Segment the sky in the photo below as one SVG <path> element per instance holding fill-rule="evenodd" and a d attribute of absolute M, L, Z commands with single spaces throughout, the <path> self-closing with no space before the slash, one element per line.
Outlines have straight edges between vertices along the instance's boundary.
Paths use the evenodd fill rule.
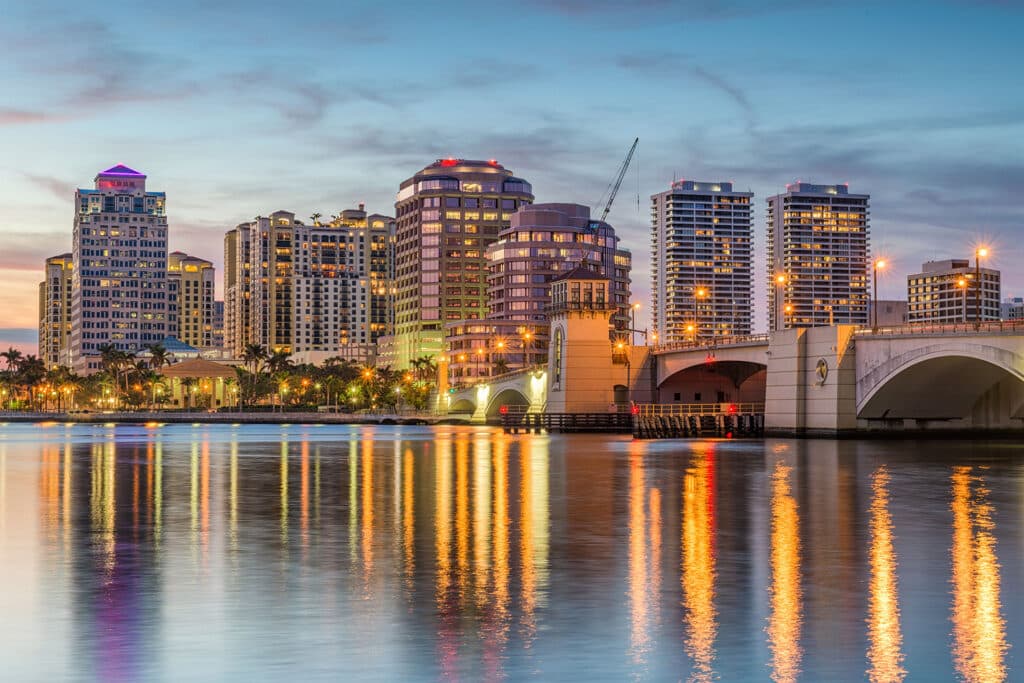
<path fill-rule="evenodd" d="M 1023 52 L 1024 0 L 936 0 L 932 2 L 704 0 L 523 0 L 514 3 L 185 0 L 112 6 L 41 0 L 6 4 L 0 37 L 0 344 L 35 350 L 38 289 L 45 257 L 70 250 L 75 187 L 91 187 L 96 172 L 121 162 L 148 175 L 148 188 L 168 193 L 169 246 L 222 264 L 223 233 L 240 222 L 280 209 L 328 215 L 365 201 L 368 211 L 391 214 L 399 183 L 439 157 L 494 159 L 533 184 L 536 200 L 598 204 L 635 136 L 640 147 L 608 219 L 634 257 L 633 296 L 649 310 L 649 195 L 667 189 L 674 178 L 729 181 L 755 193 L 756 279 L 763 293 L 765 199 L 791 182 L 849 183 L 850 191 L 871 194 L 871 247 L 891 263 L 878 289 L 881 298 L 906 298 L 906 276 L 927 260 L 970 257 L 980 242 L 993 249 L 987 265 L 1003 269 L 1003 296 L 1024 296 L 1024 121 Z M 763 302 L 754 314 L 762 329 L 767 316 Z"/>

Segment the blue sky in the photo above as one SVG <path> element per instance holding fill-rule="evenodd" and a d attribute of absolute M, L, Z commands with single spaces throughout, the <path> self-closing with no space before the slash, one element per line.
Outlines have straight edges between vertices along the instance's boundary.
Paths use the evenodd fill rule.
<path fill-rule="evenodd" d="M 538 200 L 596 204 L 635 135 L 641 138 L 639 154 L 609 218 L 634 254 L 634 290 L 645 303 L 649 286 L 648 197 L 678 177 L 730 181 L 755 193 L 756 244 L 764 248 L 764 199 L 794 180 L 850 183 L 851 191 L 872 194 L 872 243 L 894 266 L 880 287 L 883 297 L 905 297 L 905 275 L 930 258 L 967 257 L 979 240 L 994 245 L 993 264 L 1004 272 L 1004 295 L 1024 295 L 1022 202 L 1024 133 L 1023 47 L 1024 1 L 830 2 L 537 0 L 514 3 L 184 2 L 123 6 L 57 2 L 9 3 L 1 29 L 0 106 L 0 309 L 0 342 L 26 339 L 36 320 L 36 292 L 44 257 L 70 248 L 74 187 L 90 186 L 96 171 L 120 162 L 148 173 L 150 188 L 167 191 L 172 247 L 221 262 L 223 232 L 239 222 L 278 209 L 329 214 L 363 201 L 371 211 L 390 213 L 399 182 L 438 157 L 495 158 L 533 183 Z"/>

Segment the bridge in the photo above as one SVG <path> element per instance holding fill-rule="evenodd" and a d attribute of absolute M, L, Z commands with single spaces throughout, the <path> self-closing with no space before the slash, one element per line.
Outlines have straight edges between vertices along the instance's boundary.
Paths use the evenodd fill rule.
<path fill-rule="evenodd" d="M 620 389 L 614 400 L 621 405 L 765 404 L 764 425 L 767 433 L 827 435 L 868 430 L 963 429 L 1024 429 L 1024 321 L 947 325 L 909 325 L 876 329 L 840 326 L 788 330 L 773 334 L 630 349 L 630 363 L 616 362 L 609 347 L 606 367 L 600 367 L 593 353 L 587 359 L 589 369 Z M 475 422 L 496 419 L 503 407 L 533 413 L 546 412 L 553 378 L 553 364 L 491 378 L 473 386 L 460 387 L 447 398 L 449 411 L 471 413 Z M 566 389 L 564 380 L 555 391 Z"/>

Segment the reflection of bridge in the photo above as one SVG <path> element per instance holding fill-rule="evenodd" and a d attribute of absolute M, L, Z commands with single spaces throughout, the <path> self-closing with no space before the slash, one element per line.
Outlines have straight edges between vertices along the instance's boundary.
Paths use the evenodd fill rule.
<path fill-rule="evenodd" d="M 767 431 L 823 434 L 866 429 L 962 428 L 969 429 L 1020 428 L 1024 425 L 1024 323 L 986 323 L 979 325 L 907 326 L 873 330 L 844 326 L 790 330 L 776 334 L 723 340 L 715 344 L 679 344 L 651 348 L 651 354 L 634 354 L 628 393 L 636 403 L 677 404 L 766 403 L 765 423 Z M 536 370 L 504 375 L 491 383 L 462 389 L 451 396 L 451 412 L 471 412 L 479 422 L 498 415 L 501 405 L 522 406 L 530 412 L 544 411 L 550 371 Z"/>

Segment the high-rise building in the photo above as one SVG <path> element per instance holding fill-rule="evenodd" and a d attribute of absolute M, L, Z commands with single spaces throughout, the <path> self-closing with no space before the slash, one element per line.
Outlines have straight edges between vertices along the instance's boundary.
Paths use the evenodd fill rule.
<path fill-rule="evenodd" d="M 670 189 L 651 196 L 652 238 L 652 313 L 657 341 L 662 343 L 751 334 L 752 326 L 752 248 L 751 193 L 733 191 L 732 182 L 674 181 Z"/>
<path fill-rule="evenodd" d="M 907 276 L 908 298 L 908 323 L 949 323 L 985 321 L 1000 320 L 1001 278 L 1000 271 L 988 268 L 980 268 L 982 286 L 979 294 L 976 285 L 976 278 L 980 270 L 973 266 L 967 258 L 925 262 L 920 272 Z"/>
<path fill-rule="evenodd" d="M 525 205 L 510 217 L 510 224 L 486 250 L 487 270 L 488 313 L 485 319 L 460 321 L 446 325 L 446 346 L 453 378 L 487 376 L 495 373 L 495 362 L 503 370 L 511 371 L 546 360 L 549 334 L 550 282 L 571 270 L 591 271 L 608 279 L 609 303 L 614 309 L 612 324 L 624 337 L 631 326 L 630 287 L 631 254 L 618 247 L 619 241 L 612 226 L 603 221 L 590 218 L 590 208 L 577 204 L 549 203 Z"/>
<path fill-rule="evenodd" d="M 212 262 L 178 251 L 168 254 L 168 287 L 172 308 L 171 325 L 168 330 L 181 341 L 194 347 L 204 349 L 213 347 L 215 270 Z"/>
<path fill-rule="evenodd" d="M 445 323 L 481 319 L 487 315 L 487 273 L 486 250 L 510 224 L 511 217 L 519 207 L 533 202 L 532 186 L 495 161 L 441 159 L 401 183 L 396 202 L 397 232 L 396 240 L 395 361 L 398 368 L 405 368 L 418 356 L 438 356 L 443 349 Z"/>
<path fill-rule="evenodd" d="M 74 370 L 83 374 L 100 368 L 100 347 L 108 343 L 120 350 L 134 352 L 148 344 L 160 343 L 168 335 L 170 306 L 167 284 L 167 222 L 164 192 L 146 191 L 146 175 L 122 165 L 118 165 L 96 174 L 94 189 L 79 189 L 76 194 L 76 210 L 74 218 L 70 357 Z"/>
<path fill-rule="evenodd" d="M 212 328 L 212 347 L 216 349 L 223 349 L 225 336 L 224 332 L 225 324 L 225 306 L 223 301 L 214 301 L 214 306 Z"/>
<path fill-rule="evenodd" d="M 327 224 L 315 219 L 311 226 L 295 219 L 295 214 L 282 210 L 229 230 L 225 237 L 225 347 L 238 358 L 249 344 L 257 344 L 272 350 L 285 350 L 300 362 L 319 362 L 330 356 L 341 356 L 364 362 L 372 359 L 377 336 L 390 332 L 389 305 L 392 283 L 394 219 L 376 214 L 368 217 L 363 209 L 344 211 Z"/>
<path fill-rule="evenodd" d="M 46 259 L 44 273 L 44 279 L 39 286 L 39 357 L 49 369 L 62 365 L 70 365 L 69 348 L 72 321 L 71 316 L 72 268 L 72 253 L 66 253 Z"/>
<path fill-rule="evenodd" d="M 846 185 L 820 185 L 798 182 L 787 185 L 786 193 L 769 197 L 767 202 L 769 321 L 771 330 L 839 324 L 864 324 L 868 323 L 869 194 L 850 194 Z"/>

